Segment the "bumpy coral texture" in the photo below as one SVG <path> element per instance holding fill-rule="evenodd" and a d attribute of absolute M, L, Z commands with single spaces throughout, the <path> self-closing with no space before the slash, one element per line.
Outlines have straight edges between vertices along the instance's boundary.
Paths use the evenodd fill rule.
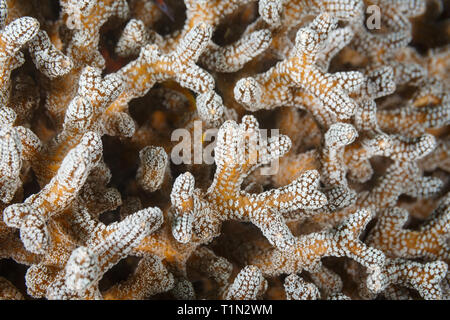
<path fill-rule="evenodd" d="M 0 299 L 287 299 L 291 300 L 408 299 L 450 299 L 450 85 L 450 4 L 440 0 L 162 0 L 0 0 Z"/>

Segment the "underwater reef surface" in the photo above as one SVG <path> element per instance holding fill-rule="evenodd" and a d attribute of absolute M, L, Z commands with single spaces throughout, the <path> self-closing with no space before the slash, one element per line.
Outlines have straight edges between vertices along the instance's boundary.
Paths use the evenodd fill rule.
<path fill-rule="evenodd" d="M 0 0 L 0 281 L 0 299 L 252 299 L 450 299 L 450 126 L 450 10 L 448 2 L 436 0 L 79 0 Z"/>

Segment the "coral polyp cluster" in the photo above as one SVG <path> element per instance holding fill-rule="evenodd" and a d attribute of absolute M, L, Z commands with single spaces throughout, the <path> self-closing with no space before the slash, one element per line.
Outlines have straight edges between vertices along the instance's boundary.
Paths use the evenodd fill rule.
<path fill-rule="evenodd" d="M 331 300 L 366 299 L 450 299 L 450 129 L 450 24 L 448 3 L 438 0 L 184 0 L 0 0 L 0 258 L 0 299 L 250 299 Z"/>

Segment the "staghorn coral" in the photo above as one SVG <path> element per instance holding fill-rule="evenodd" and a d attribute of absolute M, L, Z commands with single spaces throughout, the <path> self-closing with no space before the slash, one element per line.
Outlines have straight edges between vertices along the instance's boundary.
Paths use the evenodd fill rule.
<path fill-rule="evenodd" d="M 449 143 L 450 139 L 449 34 L 444 12 L 450 9 L 443 1 L 407 0 L 332 0 L 328 1 L 284 0 L 163 0 L 68 0 L 52 1 L 0 0 L 0 212 L 0 262 L 10 262 L 0 275 L 0 299 L 215 299 L 238 300 L 269 299 L 309 300 L 390 299 L 450 299 Z M 24 286 L 16 278 L 22 264 Z"/>
<path fill-rule="evenodd" d="M 316 60 L 330 34 L 336 27 L 337 22 L 334 17 L 329 14 L 320 14 L 307 28 L 302 28 L 297 32 L 294 49 L 292 48 L 289 57 L 276 65 L 265 73 L 254 77 L 241 79 L 237 83 L 234 90 L 236 100 L 246 105 L 249 110 L 254 111 L 262 108 L 266 109 L 286 105 L 303 105 L 302 100 L 307 100 L 306 104 L 315 104 L 318 99 L 323 106 L 320 112 L 331 113 L 339 119 L 349 119 L 354 113 L 355 103 L 347 94 L 358 90 L 362 81 L 362 75 L 358 72 L 345 72 L 332 75 L 325 73 L 315 65 Z"/>
<path fill-rule="evenodd" d="M 258 226 L 271 243 L 281 250 L 286 250 L 293 245 L 293 240 L 289 230 L 283 223 L 282 214 L 301 209 L 318 209 L 326 203 L 326 198 L 317 190 L 318 182 L 318 173 L 310 170 L 285 187 L 256 194 L 248 193 L 239 189 L 246 176 L 258 167 L 283 155 L 289 148 L 290 143 L 287 136 L 273 137 L 267 142 L 267 146 L 254 145 L 255 141 L 260 141 L 259 126 L 255 118 L 251 116 L 245 116 L 239 126 L 233 121 L 224 122 L 218 133 L 217 144 L 215 150 L 216 172 L 213 181 L 206 194 L 194 188 L 195 181 L 192 175 L 188 173 L 181 175 L 175 180 L 171 196 L 171 201 L 176 211 L 173 233 L 174 237 L 180 242 L 188 242 L 194 231 L 196 237 L 204 241 L 218 233 L 221 221 L 230 220 L 249 221 Z"/>

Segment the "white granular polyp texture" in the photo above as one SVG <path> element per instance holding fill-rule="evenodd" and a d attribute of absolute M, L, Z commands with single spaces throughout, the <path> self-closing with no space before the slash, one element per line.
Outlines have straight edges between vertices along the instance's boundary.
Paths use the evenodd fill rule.
<path fill-rule="evenodd" d="M 268 299 L 310 300 L 391 299 L 450 299 L 450 195 L 448 191 L 450 164 L 450 39 L 438 19 L 449 6 L 442 1 L 406 0 L 183 0 L 66 0 L 37 2 L 0 0 L 0 258 L 14 261 L 0 280 L 0 299 L 38 299 L 115 300 L 163 298 L 245 300 Z M 17 264 L 26 266 L 25 291 L 15 275 Z"/>

